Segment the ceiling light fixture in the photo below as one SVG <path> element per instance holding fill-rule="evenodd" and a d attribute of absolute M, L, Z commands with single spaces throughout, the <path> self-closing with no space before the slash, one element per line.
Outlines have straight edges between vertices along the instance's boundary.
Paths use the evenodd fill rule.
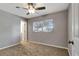
<path fill-rule="evenodd" d="M 35 13 L 35 9 L 31 6 L 30 5 L 28 9 L 29 13 Z"/>
<path fill-rule="evenodd" d="M 38 10 L 45 10 L 46 9 L 45 6 L 37 7 L 35 6 L 38 4 L 34 3 L 24 3 L 22 7 L 18 6 L 15 7 L 17 8 L 21 8 L 26 10 L 27 11 L 26 15 L 32 14 L 36 12 Z"/>
<path fill-rule="evenodd" d="M 35 9 L 33 5 L 30 3 L 26 4 L 23 4 L 23 7 L 28 9 L 28 12 L 32 14 L 33 13 L 35 13 Z"/>

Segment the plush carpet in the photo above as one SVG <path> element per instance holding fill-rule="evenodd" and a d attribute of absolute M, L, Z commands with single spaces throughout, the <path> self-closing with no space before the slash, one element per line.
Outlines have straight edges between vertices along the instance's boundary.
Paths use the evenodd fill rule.
<path fill-rule="evenodd" d="M 43 45 L 30 42 L 27 42 L 23 44 L 19 44 L 15 46 L 11 47 L 1 50 L 0 51 L 0 56 L 68 56 L 68 51 L 66 49 L 62 49 L 54 47 L 47 46 Z"/>

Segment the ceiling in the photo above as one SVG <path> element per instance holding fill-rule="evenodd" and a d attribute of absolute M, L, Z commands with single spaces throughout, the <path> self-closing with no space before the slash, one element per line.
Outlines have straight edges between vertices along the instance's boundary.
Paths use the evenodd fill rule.
<path fill-rule="evenodd" d="M 69 4 L 67 3 L 37 3 L 36 7 L 46 6 L 45 7 L 47 8 L 44 10 L 36 11 L 36 13 L 28 15 L 25 14 L 28 12 L 23 9 L 17 9 L 16 6 L 21 6 L 22 8 L 23 4 L 24 3 L 0 3 L 0 9 L 2 10 L 13 14 L 16 15 L 27 18 L 30 18 L 39 16 L 52 13 L 57 12 L 64 10 L 66 10 L 67 9 Z"/>

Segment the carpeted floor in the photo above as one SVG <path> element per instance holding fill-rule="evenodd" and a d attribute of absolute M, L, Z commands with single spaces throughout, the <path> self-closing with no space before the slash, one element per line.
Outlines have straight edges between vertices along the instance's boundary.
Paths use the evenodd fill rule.
<path fill-rule="evenodd" d="M 25 44 L 21 44 L 8 48 L 1 50 L 0 51 L 0 56 L 68 56 L 68 51 L 64 49 L 61 49 L 53 47 L 43 45 L 39 44 L 32 43 L 30 42 L 26 42 Z"/>

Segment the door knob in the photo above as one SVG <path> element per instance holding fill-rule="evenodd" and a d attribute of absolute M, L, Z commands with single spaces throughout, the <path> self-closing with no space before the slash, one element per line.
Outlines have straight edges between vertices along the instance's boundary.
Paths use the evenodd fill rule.
<path fill-rule="evenodd" d="M 74 43 L 74 41 L 69 41 L 68 43 L 73 45 Z"/>

